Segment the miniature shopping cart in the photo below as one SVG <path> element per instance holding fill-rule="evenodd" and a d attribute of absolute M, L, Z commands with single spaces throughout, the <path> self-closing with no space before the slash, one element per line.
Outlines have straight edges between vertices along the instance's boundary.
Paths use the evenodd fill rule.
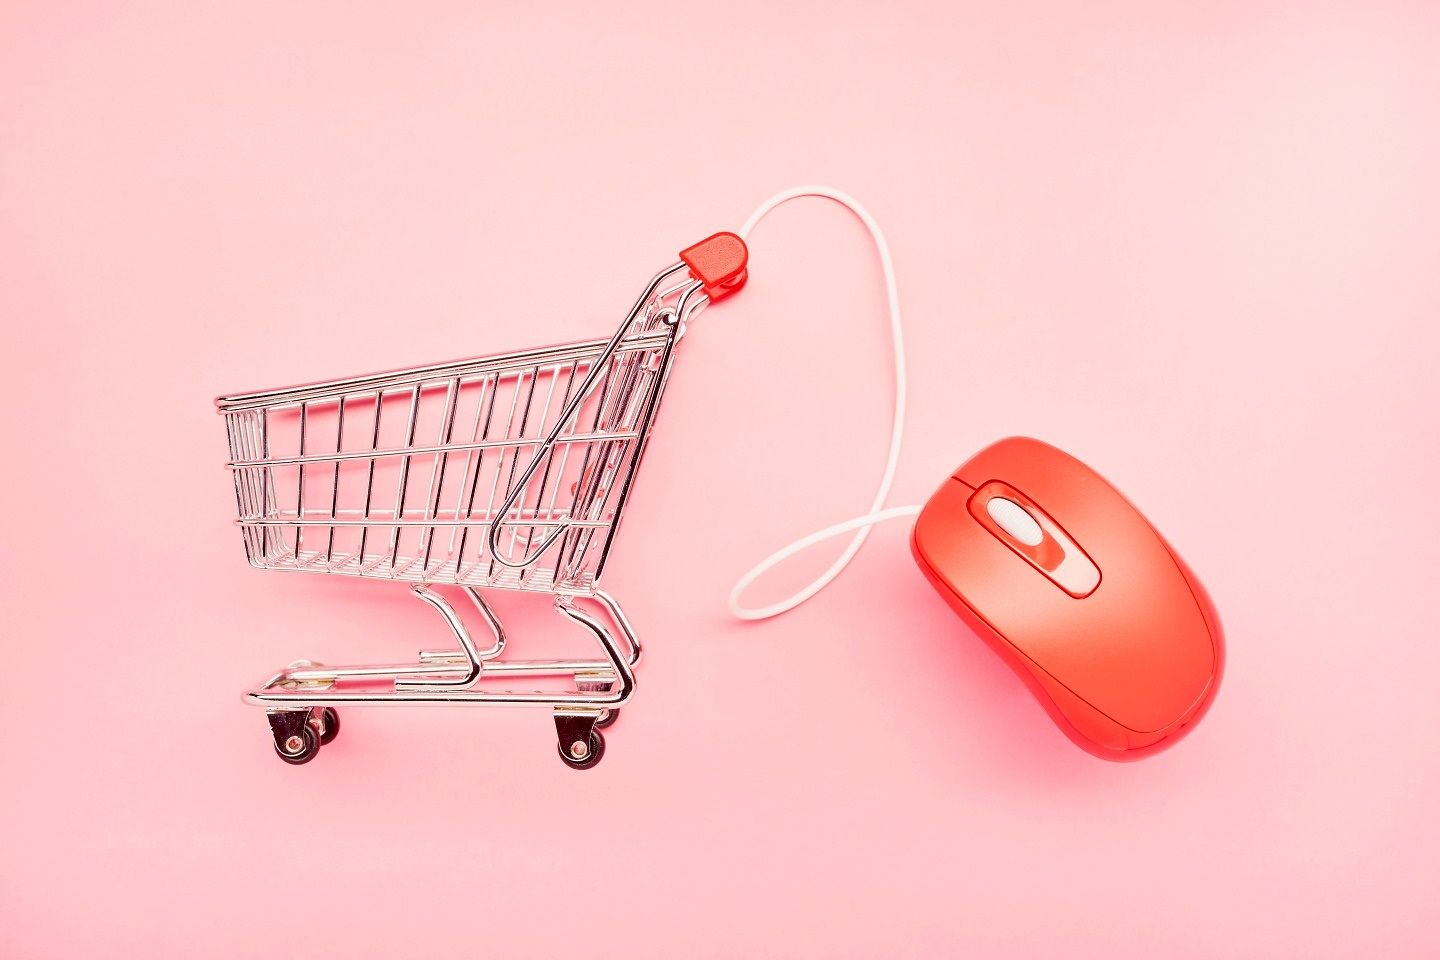
<path fill-rule="evenodd" d="M 345 575 L 404 583 L 444 618 L 456 646 L 420 652 L 416 663 L 336 667 L 298 660 L 244 695 L 267 712 L 276 751 L 286 763 L 305 764 L 338 734 L 340 706 L 394 704 L 530 705 L 552 709 L 562 761 L 577 769 L 591 768 L 604 754 L 601 733 L 631 696 L 641 645 L 619 604 L 599 584 L 686 322 L 704 305 L 744 285 L 747 250 L 738 236 L 721 232 L 690 248 L 652 279 L 612 337 L 217 399 L 227 427 L 239 525 L 249 562 L 257 568 Z M 550 594 L 556 610 L 588 631 L 598 644 L 598 655 L 582 659 L 506 660 L 507 636 L 481 592 L 490 589 Z M 492 637 L 482 650 L 439 586 L 464 594 Z M 514 689 L 521 678 L 546 678 L 553 690 Z"/>

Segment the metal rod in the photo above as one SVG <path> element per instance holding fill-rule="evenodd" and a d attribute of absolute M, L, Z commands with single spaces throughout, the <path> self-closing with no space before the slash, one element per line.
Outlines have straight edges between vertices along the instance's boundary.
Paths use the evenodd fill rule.
<path fill-rule="evenodd" d="M 545 439 L 545 446 L 553 444 L 560 434 L 565 420 L 578 409 L 584 398 L 597 381 L 601 371 L 615 353 L 621 342 L 656 290 L 665 279 L 686 268 L 684 262 L 671 266 L 654 277 L 594 363 L 574 397 Z M 528 552 L 519 560 L 500 556 L 497 551 L 499 530 L 492 526 L 487 538 L 492 557 L 505 566 L 521 567 L 537 558 L 564 532 L 564 528 L 558 528 L 547 536 L 533 552 Z M 500 515 L 507 514 L 523 492 L 524 488 L 539 467 L 543 449 L 536 455 L 499 510 Z"/>

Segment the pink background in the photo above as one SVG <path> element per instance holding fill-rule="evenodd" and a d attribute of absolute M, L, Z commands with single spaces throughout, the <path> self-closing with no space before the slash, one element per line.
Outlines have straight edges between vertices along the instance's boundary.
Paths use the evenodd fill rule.
<path fill-rule="evenodd" d="M 761 956 L 1434 957 L 1440 869 L 1440 645 L 1434 617 L 1440 520 L 1436 317 L 1440 307 L 1440 14 L 1428 4 L 579 5 L 77 4 L 7 2 L 0 10 L 0 306 L 4 335 L 5 689 L 0 698 L 0 955 L 757 957 Z M 901 523 L 879 531 L 840 583 L 790 617 L 753 627 L 728 620 L 722 598 L 736 575 L 780 542 L 863 509 L 880 466 L 890 390 L 878 271 L 858 224 L 820 200 L 787 206 L 755 234 L 749 289 L 703 316 L 687 340 L 608 580 L 649 643 L 637 693 L 597 770 L 577 775 L 556 761 L 550 720 L 536 711 L 348 711 L 341 739 L 303 769 L 279 764 L 240 688 L 300 654 L 331 662 L 404 658 L 443 637 L 434 615 L 395 586 L 250 571 L 236 531 L 215 394 L 607 333 L 640 284 L 685 244 L 740 221 L 771 191 L 805 181 L 832 182 L 868 202 L 893 239 L 912 350 L 911 430 L 892 503 L 922 500 L 961 459 L 1001 435 L 1036 434 L 1090 461 L 1142 506 L 1204 577 L 1229 628 L 1229 673 L 1210 717 L 1176 749 L 1130 766 L 1095 761 L 1063 738 L 1007 669 L 961 626 L 912 567 Z M 521 615 L 515 629 L 555 630 L 554 618 Z"/>

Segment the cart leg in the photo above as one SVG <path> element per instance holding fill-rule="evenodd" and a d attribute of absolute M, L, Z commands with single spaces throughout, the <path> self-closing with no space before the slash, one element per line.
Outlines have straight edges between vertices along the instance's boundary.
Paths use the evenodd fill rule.
<path fill-rule="evenodd" d="M 555 607 L 560 612 L 588 629 L 597 640 L 618 680 L 619 688 L 612 704 L 617 707 L 633 694 L 635 683 L 631 655 L 638 659 L 639 648 L 622 618 L 612 618 L 626 635 L 626 641 L 631 649 L 623 654 L 613 634 L 595 617 L 576 606 L 572 597 L 556 597 Z M 611 600 L 604 605 L 608 613 L 618 609 L 618 605 L 610 607 L 615 601 Z M 577 681 L 585 679 L 577 674 Z"/>
<path fill-rule="evenodd" d="M 631 667 L 637 666 L 642 654 L 641 644 L 618 601 L 605 591 L 597 590 L 593 597 L 602 607 L 618 630 L 628 652 L 626 658 Z M 620 712 L 618 707 L 602 709 L 596 724 L 597 729 L 606 729 L 618 720 Z M 597 683 L 577 677 L 577 690 L 607 692 L 614 685 L 610 683 Z"/>
<path fill-rule="evenodd" d="M 478 651 L 463 622 L 450 604 L 443 597 L 423 586 L 413 587 L 413 593 L 436 609 L 448 623 L 461 649 L 453 657 L 457 673 L 451 677 L 397 678 L 394 683 L 397 690 L 460 690 L 472 688 L 481 678 L 481 660 L 496 656 L 503 649 L 505 641 L 503 630 L 493 612 L 476 590 L 466 590 L 467 594 L 490 628 L 495 638 L 494 646 L 483 654 Z M 453 656 L 448 652 L 430 653 L 428 659 L 439 660 Z M 422 652 L 422 661 L 427 655 Z"/>
<path fill-rule="evenodd" d="M 462 588 L 465 593 L 485 621 L 493 636 L 494 642 L 488 650 L 479 652 L 475 655 L 483 662 L 499 656 L 505 648 L 506 638 L 502 627 L 493 611 L 475 588 L 466 586 Z"/>
<path fill-rule="evenodd" d="M 602 606 L 621 632 L 629 651 L 627 660 L 632 667 L 638 664 L 642 653 L 642 648 L 633 628 L 616 599 L 605 591 L 596 590 L 594 597 Z"/>
<path fill-rule="evenodd" d="M 638 659 L 640 649 L 628 622 L 613 599 L 606 595 L 599 601 L 624 638 L 626 648 L 623 652 L 613 633 L 600 621 L 574 604 L 573 598 L 557 597 L 555 604 L 557 610 L 591 631 L 604 652 L 611 670 L 581 672 L 575 675 L 576 690 L 582 693 L 613 695 L 611 707 L 574 705 L 558 706 L 554 711 L 558 750 L 563 762 L 574 769 L 588 769 L 596 765 L 604 754 L 605 740 L 598 728 L 612 723 L 618 714 L 618 706 L 629 699 L 634 689 L 634 676 L 631 667 Z"/>

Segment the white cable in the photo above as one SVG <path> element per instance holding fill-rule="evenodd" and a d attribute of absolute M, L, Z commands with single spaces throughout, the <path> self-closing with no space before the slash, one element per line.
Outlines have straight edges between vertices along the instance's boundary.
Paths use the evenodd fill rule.
<path fill-rule="evenodd" d="M 759 221 L 781 204 L 802 197 L 817 197 L 831 200 L 849 209 L 867 229 L 878 253 L 885 284 L 893 347 L 894 369 L 894 405 L 890 443 L 884 469 L 871 506 L 866 514 L 825 528 L 794 541 L 759 562 L 738 580 L 728 596 L 728 607 L 735 617 L 747 620 L 767 619 L 794 609 L 826 587 L 847 567 L 865 541 L 874 525 L 885 520 L 919 513 L 919 505 L 882 509 L 892 484 L 903 437 L 907 383 L 899 301 L 893 265 L 888 245 L 877 222 L 856 199 L 837 189 L 819 185 L 805 185 L 782 191 L 760 205 L 740 229 L 740 236 L 747 240 Z M 743 607 L 740 597 L 756 580 L 780 563 L 811 546 L 851 530 L 857 531 L 850 542 L 832 565 L 808 585 L 784 600 L 759 608 Z"/>

